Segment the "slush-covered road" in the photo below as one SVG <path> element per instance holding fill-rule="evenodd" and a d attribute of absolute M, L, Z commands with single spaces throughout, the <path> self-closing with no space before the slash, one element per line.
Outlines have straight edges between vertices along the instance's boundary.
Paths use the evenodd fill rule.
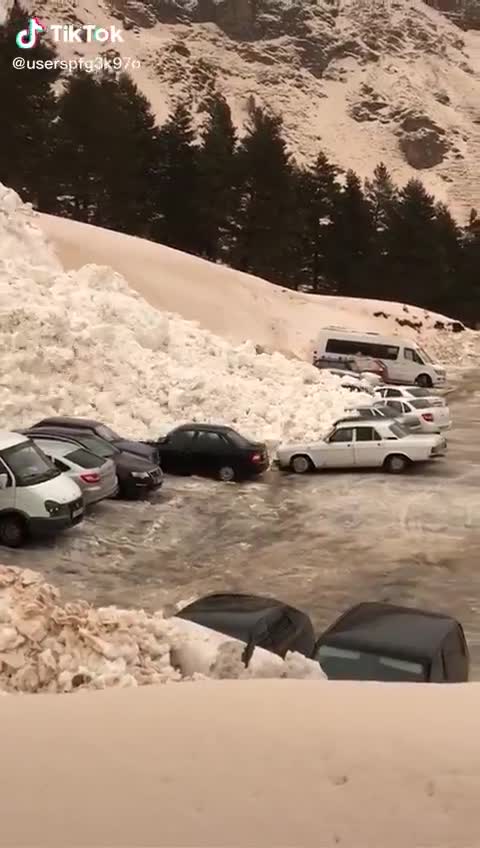
<path fill-rule="evenodd" d="M 346 607 L 361 600 L 380 599 L 448 611 L 463 621 L 471 647 L 475 676 L 480 679 L 480 444 L 480 381 L 468 377 L 449 398 L 454 424 L 449 439 L 448 457 L 397 478 L 378 472 L 361 473 L 337 472 L 298 477 L 271 471 L 262 482 L 235 485 L 197 479 L 167 477 L 162 492 L 150 503 L 107 502 L 97 507 L 82 525 L 47 544 L 33 545 L 21 551 L 2 550 L 2 562 L 35 567 L 67 597 L 82 597 L 101 605 L 141 606 L 151 610 L 204 593 L 225 590 L 251 591 L 280 597 L 308 611 L 320 630 Z"/>

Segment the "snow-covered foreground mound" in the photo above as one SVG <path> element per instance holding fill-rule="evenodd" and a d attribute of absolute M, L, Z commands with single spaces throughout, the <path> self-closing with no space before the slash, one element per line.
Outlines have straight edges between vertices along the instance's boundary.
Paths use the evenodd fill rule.
<path fill-rule="evenodd" d="M 248 435 L 269 441 L 314 437 L 324 432 L 334 418 L 342 414 L 349 392 L 339 388 L 339 379 L 319 372 L 307 363 L 287 359 L 279 353 L 258 355 L 252 342 L 236 346 L 172 314 L 161 313 L 128 287 L 126 281 L 107 267 L 88 266 L 65 274 L 39 229 L 36 216 L 11 190 L 0 188 L 0 321 L 1 381 L 0 408 L 2 429 L 14 429 L 53 414 L 80 415 L 102 419 L 124 434 L 141 437 L 157 435 L 173 424 L 191 420 L 212 421 L 236 426 Z"/>
<path fill-rule="evenodd" d="M 42 214 L 38 220 L 44 232 L 50 238 L 65 270 L 79 269 L 87 262 L 110 266 L 127 279 L 130 286 L 158 309 L 176 313 L 235 343 L 250 340 L 268 350 L 296 355 L 309 361 L 320 329 L 326 326 L 339 326 L 356 330 L 400 335 L 417 340 L 438 359 L 447 363 L 466 362 L 469 357 L 477 359 L 480 352 L 480 334 L 471 332 L 454 333 L 434 327 L 438 322 L 447 327 L 452 322 L 444 316 L 404 304 L 348 298 L 308 295 L 281 288 L 257 277 L 221 266 L 155 243 L 78 222 Z"/>
<path fill-rule="evenodd" d="M 37 572 L 0 565 L 0 693 L 45 692 L 54 693 L 85 689 L 102 689 L 112 686 L 123 687 L 213 678 L 306 677 L 320 679 L 325 678 L 318 664 L 298 654 L 289 654 L 285 660 L 262 650 L 255 650 L 250 667 L 246 670 L 240 658 L 245 645 L 237 641 L 177 618 L 165 618 L 161 612 L 151 615 L 141 610 L 122 610 L 115 607 L 95 608 L 84 602 L 62 604 L 57 589 L 45 583 Z"/>
<path fill-rule="evenodd" d="M 473 848 L 478 845 L 478 801 L 480 790 L 480 738 L 478 732 L 480 686 L 476 684 L 452 686 L 254 680 L 144 687 L 140 690 L 104 691 L 77 697 L 31 696 L 0 698 L 3 784 L 0 795 L 1 845 L 59 848 L 78 846 L 138 846 L 214 848 L 452 848 Z"/>

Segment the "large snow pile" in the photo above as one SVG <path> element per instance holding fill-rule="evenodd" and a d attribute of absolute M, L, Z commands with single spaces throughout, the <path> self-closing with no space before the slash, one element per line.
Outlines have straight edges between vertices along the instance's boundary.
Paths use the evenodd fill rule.
<path fill-rule="evenodd" d="M 190 680 L 237 678 L 325 678 L 319 665 L 298 654 L 288 654 L 286 659 L 257 650 L 247 670 L 242 663 L 241 656 L 244 646 L 240 643 L 180 619 L 166 619 L 160 611 L 152 615 L 140 610 L 122 610 L 115 607 L 95 608 L 83 601 L 62 604 L 57 589 L 42 581 L 41 575 L 34 571 L 0 566 L 0 692 L 69 692 L 82 689 L 102 689 L 112 686 L 124 687 Z"/>
<path fill-rule="evenodd" d="M 71 220 L 48 215 L 38 215 L 38 222 L 52 244 L 64 270 L 79 270 L 86 262 L 109 266 L 125 277 L 131 287 L 157 309 L 177 313 L 235 344 L 250 340 L 262 347 L 266 352 L 276 351 L 310 361 L 321 329 L 328 325 L 413 339 L 437 360 L 447 364 L 478 359 L 480 352 L 480 334 L 469 330 L 453 333 L 455 322 L 443 315 L 403 303 L 334 296 L 312 295 L 285 289 L 255 276 L 213 263 L 154 242 Z"/>
<path fill-rule="evenodd" d="M 311 438 L 320 434 L 344 411 L 349 392 L 340 388 L 338 378 L 323 374 L 307 363 L 289 360 L 280 354 L 258 353 L 252 342 L 236 346 L 172 314 L 162 313 L 148 304 L 112 268 L 89 266 L 64 274 L 36 223 L 34 214 L 9 188 L 0 188 L 0 349 L 2 353 L 0 410 L 2 429 L 13 429 L 30 424 L 42 417 L 58 414 L 82 415 L 101 419 L 123 433 L 141 437 L 154 436 L 175 423 L 194 420 L 228 423 L 256 438 L 274 442 L 283 438 Z"/>

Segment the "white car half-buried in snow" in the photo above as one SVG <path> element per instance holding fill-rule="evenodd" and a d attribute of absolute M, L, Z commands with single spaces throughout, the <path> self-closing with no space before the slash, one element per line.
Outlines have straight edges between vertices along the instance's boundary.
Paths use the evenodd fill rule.
<path fill-rule="evenodd" d="M 396 422 L 378 420 L 374 422 L 338 422 L 322 441 L 303 444 L 285 445 L 279 447 L 277 453 L 279 467 L 300 473 L 317 469 L 356 468 L 380 467 L 392 473 L 401 473 L 413 462 L 425 462 L 444 455 L 446 451 L 446 441 L 441 435 L 411 434 Z"/>

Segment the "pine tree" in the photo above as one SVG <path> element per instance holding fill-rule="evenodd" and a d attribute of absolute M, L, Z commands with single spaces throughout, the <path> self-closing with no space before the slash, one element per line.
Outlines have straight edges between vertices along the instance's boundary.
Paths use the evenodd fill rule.
<path fill-rule="evenodd" d="M 369 279 L 368 293 L 373 294 L 379 292 L 381 297 L 386 282 L 389 278 L 390 264 L 388 237 L 388 232 L 395 212 L 399 197 L 399 191 L 385 165 L 382 161 L 374 170 L 372 180 L 365 180 L 365 195 L 370 205 L 374 232 L 374 240 L 372 261 Z"/>
<path fill-rule="evenodd" d="M 388 287 L 383 296 L 387 299 L 402 299 L 412 303 L 427 306 L 435 304 L 444 292 L 445 262 L 442 246 L 439 241 L 439 232 L 434 197 L 428 193 L 420 181 L 413 179 L 401 190 L 389 228 L 387 241 L 389 252 L 389 274 Z"/>
<path fill-rule="evenodd" d="M 56 125 L 56 105 L 53 86 L 59 75 L 59 69 L 53 66 L 42 68 L 40 64 L 56 59 L 56 51 L 49 44 L 44 36 L 40 36 L 35 46 L 27 50 L 16 47 L 16 34 L 27 27 L 30 15 L 15 1 L 4 23 L 0 28 L 0 80 L 2 124 L 0 134 L 0 181 L 15 189 L 23 199 L 31 202 L 45 211 L 55 211 L 55 194 L 51 187 L 55 171 Z M 32 65 L 31 69 L 16 70 L 12 63 L 15 58 L 21 58 Z"/>
<path fill-rule="evenodd" d="M 340 293 L 351 296 L 362 296 L 369 295 L 372 287 L 370 277 L 372 270 L 375 245 L 374 240 L 375 233 L 371 206 L 363 192 L 360 177 L 350 169 L 346 175 L 345 183 L 334 209 L 334 254 L 333 263 L 335 279 Z"/>
<path fill-rule="evenodd" d="M 298 172 L 299 220 L 301 224 L 299 256 L 299 279 L 310 288 L 317 292 L 327 292 L 332 290 L 335 210 L 339 200 L 340 186 L 337 180 L 341 170 L 330 162 L 325 154 L 320 152 L 312 168 Z"/>
<path fill-rule="evenodd" d="M 232 265 L 241 269 L 290 286 L 295 285 L 294 251 L 293 246 L 296 234 L 294 219 L 294 182 L 290 158 L 282 132 L 282 118 L 264 112 L 259 108 L 254 108 L 251 123 L 241 144 L 239 154 L 239 167 L 241 186 L 238 214 L 236 220 L 236 234 L 231 256 Z"/>
<path fill-rule="evenodd" d="M 63 93 L 59 100 L 58 190 L 61 213 L 81 221 L 92 223 L 102 221 L 98 211 L 105 188 L 105 182 L 103 178 L 104 152 L 105 146 L 103 133 L 108 131 L 109 112 L 106 116 L 100 110 L 102 106 L 98 78 L 90 73 L 79 71 L 68 77 Z M 98 121 L 98 114 L 102 114 L 102 121 Z"/>
<path fill-rule="evenodd" d="M 208 104 L 208 120 L 202 136 L 202 142 L 198 158 L 198 198 L 200 217 L 200 228 L 201 238 L 200 251 L 203 256 L 215 261 L 227 251 L 238 192 L 236 185 L 237 180 L 235 151 L 236 147 L 236 133 L 232 122 L 230 109 L 223 96 L 217 95 Z"/>
<path fill-rule="evenodd" d="M 147 102 L 127 75 L 103 74 L 97 76 L 80 71 L 69 78 L 59 104 L 59 129 L 61 140 L 58 153 L 63 212 L 81 220 L 137 235 L 148 235 L 150 190 L 156 152 L 155 141 L 155 122 Z"/>
<path fill-rule="evenodd" d="M 451 314 L 478 330 L 480 323 L 480 277 L 479 273 L 480 263 L 480 217 L 476 210 L 472 209 L 469 217 L 469 221 L 462 234 L 462 262 L 459 277 L 459 282 L 451 308 Z"/>
<path fill-rule="evenodd" d="M 187 104 L 180 102 L 168 120 L 160 129 L 158 135 L 157 154 L 158 162 L 153 191 L 153 199 L 155 206 L 155 221 L 153 229 L 153 236 L 156 240 L 187 252 L 198 253 L 200 246 L 200 217 L 198 201 L 198 152 L 195 146 L 195 133 L 193 128 L 191 112 Z"/>

